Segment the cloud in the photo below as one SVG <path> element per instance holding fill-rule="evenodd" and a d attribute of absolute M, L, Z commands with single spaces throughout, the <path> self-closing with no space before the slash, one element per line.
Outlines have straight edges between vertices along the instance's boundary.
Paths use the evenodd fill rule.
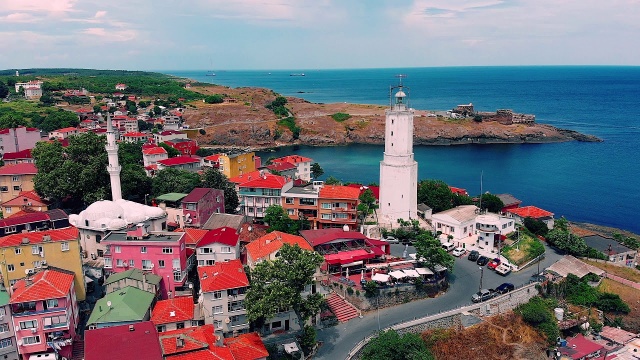
<path fill-rule="evenodd" d="M 12 13 L 0 18 L 0 21 L 5 22 L 15 23 L 30 22 L 34 22 L 40 19 L 37 18 L 30 14 L 21 12 L 19 13 Z"/>
<path fill-rule="evenodd" d="M 95 15 L 94 16 L 95 19 L 99 19 L 104 17 L 105 15 L 106 17 L 107 11 L 101 10 L 103 11 L 97 11 Z"/>
<path fill-rule="evenodd" d="M 82 34 L 87 35 L 94 37 L 99 37 L 101 41 L 112 42 L 121 42 L 130 41 L 135 39 L 137 34 L 134 30 L 128 29 L 109 29 L 102 27 L 90 27 L 92 28 L 87 28 L 81 31 Z"/>
<path fill-rule="evenodd" d="M 57 13 L 62 13 L 72 11 L 77 0 L 2 0 L 0 3 L 0 12 L 11 12 L 15 11 Z"/>
<path fill-rule="evenodd" d="M 331 0 L 236 0 L 232 1 L 220 0 L 198 0 L 201 7 L 210 10 L 210 16 L 214 18 L 237 20 L 253 23 L 268 23 L 284 25 L 284 24 L 307 25 L 329 19 L 341 17 L 343 14 L 338 6 L 333 5 Z"/>

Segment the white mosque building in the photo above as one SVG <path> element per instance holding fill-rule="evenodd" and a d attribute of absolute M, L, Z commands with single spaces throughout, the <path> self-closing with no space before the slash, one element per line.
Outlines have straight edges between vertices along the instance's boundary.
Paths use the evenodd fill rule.
<path fill-rule="evenodd" d="M 109 232 L 125 229 L 133 225 L 143 224 L 147 231 L 159 231 L 166 230 L 167 215 L 165 211 L 158 207 L 153 207 L 122 199 L 121 192 L 120 167 L 118 157 L 118 147 L 109 114 L 107 120 L 107 143 L 106 148 L 108 156 L 108 171 L 110 175 L 112 200 L 101 200 L 94 203 L 78 214 L 71 214 L 68 221 L 79 229 L 80 241 L 83 251 L 83 262 L 91 264 L 91 267 L 100 267 L 104 266 L 103 255 L 106 247 L 99 243 Z"/>
<path fill-rule="evenodd" d="M 379 217 L 381 225 L 394 226 L 398 219 L 409 220 L 418 218 L 417 211 L 417 186 L 418 164 L 414 159 L 413 148 L 413 122 L 414 110 L 408 107 L 408 99 L 400 80 L 400 85 L 390 89 L 392 96 L 390 107 L 386 112 L 385 133 L 385 144 L 384 157 L 380 164 L 380 193 L 379 204 L 380 208 Z"/>

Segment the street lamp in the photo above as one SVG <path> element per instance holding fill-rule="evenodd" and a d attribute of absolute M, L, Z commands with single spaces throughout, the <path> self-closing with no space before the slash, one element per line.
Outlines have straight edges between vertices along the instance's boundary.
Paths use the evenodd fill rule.
<path fill-rule="evenodd" d="M 145 203 L 144 201 L 145 205 L 149 205 L 147 203 L 147 196 L 150 194 L 145 194 Z"/>
<path fill-rule="evenodd" d="M 483 270 L 484 268 L 480 266 L 479 269 L 481 270 L 481 274 L 479 288 L 479 293 L 482 289 L 483 275 Z"/>

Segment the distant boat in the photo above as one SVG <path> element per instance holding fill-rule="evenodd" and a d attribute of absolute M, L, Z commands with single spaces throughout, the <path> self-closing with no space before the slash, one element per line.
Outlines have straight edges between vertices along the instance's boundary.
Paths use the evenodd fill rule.
<path fill-rule="evenodd" d="M 209 72 L 208 73 L 207 71 L 206 76 L 216 76 L 215 72 L 211 71 Z"/>
<path fill-rule="evenodd" d="M 294 73 L 290 74 L 290 76 L 305 76 L 305 74 L 303 73 Z"/>

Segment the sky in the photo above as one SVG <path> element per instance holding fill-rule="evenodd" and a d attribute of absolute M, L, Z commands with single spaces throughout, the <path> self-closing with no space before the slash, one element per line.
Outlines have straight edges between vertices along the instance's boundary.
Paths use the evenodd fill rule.
<path fill-rule="evenodd" d="M 640 0 L 276 0 L 116 0 L 108 1 L 86 0 L 0 0 L 0 69 L 18 68 L 55 67 L 142 70 L 164 70 L 307 69 L 519 65 L 640 65 Z"/>

